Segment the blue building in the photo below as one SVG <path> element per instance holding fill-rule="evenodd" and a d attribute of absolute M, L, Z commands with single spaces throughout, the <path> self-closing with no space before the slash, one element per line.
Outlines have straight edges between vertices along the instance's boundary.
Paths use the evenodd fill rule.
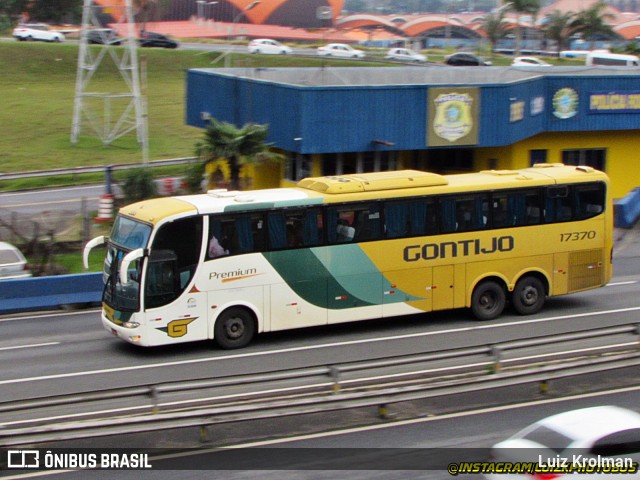
<path fill-rule="evenodd" d="M 486 169 L 517 169 L 541 162 L 587 165 L 606 171 L 611 177 L 614 197 L 621 197 L 640 184 L 634 156 L 640 149 L 640 72 L 636 69 L 613 67 L 539 67 L 525 68 L 503 67 L 407 67 L 375 68 L 275 68 L 192 69 L 187 74 L 187 125 L 205 128 L 210 117 L 236 124 L 256 123 L 269 125 L 269 142 L 286 156 L 285 166 L 265 165 L 244 171 L 256 188 L 288 185 L 304 177 L 403 168 L 412 168 L 443 173 L 465 172 Z"/>

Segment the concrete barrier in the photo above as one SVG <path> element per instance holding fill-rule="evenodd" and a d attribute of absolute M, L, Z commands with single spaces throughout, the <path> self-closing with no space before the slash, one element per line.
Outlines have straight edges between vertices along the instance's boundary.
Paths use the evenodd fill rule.
<path fill-rule="evenodd" d="M 103 286 L 102 272 L 93 273 L 40 277 L 12 280 L 6 280 L 0 281 L 0 313 L 8 313 L 50 309 L 73 305 L 82 305 L 101 302 Z"/>
<path fill-rule="evenodd" d="M 626 196 L 615 204 L 614 213 L 614 221 L 615 227 L 622 228 L 632 228 L 640 216 L 640 188 L 636 188 Z"/>

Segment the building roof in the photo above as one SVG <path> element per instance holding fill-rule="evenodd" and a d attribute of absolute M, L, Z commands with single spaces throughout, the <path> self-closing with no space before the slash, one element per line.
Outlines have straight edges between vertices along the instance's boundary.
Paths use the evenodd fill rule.
<path fill-rule="evenodd" d="M 572 66 L 545 68 L 543 73 L 538 67 L 476 67 L 466 68 L 443 66 L 412 67 L 401 67 L 374 68 L 362 67 L 314 69 L 315 68 L 261 68 L 251 69 L 243 68 L 217 69 L 192 69 L 191 71 L 200 71 L 249 80 L 306 87 L 323 86 L 354 86 L 421 85 L 500 85 L 514 83 L 544 76 L 590 77 L 599 76 L 629 76 L 629 68 Z"/>

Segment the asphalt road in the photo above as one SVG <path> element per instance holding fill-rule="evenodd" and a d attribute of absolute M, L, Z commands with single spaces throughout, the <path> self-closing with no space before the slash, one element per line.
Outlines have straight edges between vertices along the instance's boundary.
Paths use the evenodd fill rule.
<path fill-rule="evenodd" d="M 405 354 L 433 352 L 449 348 L 485 345 L 544 334 L 569 333 L 583 329 L 626 324 L 636 321 L 640 307 L 638 299 L 639 274 L 630 276 L 615 276 L 609 286 L 577 294 L 549 299 L 545 308 L 537 315 L 522 317 L 509 313 L 492 322 L 475 322 L 465 310 L 363 322 L 334 326 L 264 334 L 248 347 L 238 351 L 224 351 L 207 342 L 146 349 L 124 343 L 102 329 L 98 311 L 54 312 L 0 317 L 0 384 L 3 400 L 16 400 L 33 397 L 95 390 L 99 388 L 122 387 L 199 378 L 217 378 L 249 373 L 261 373 L 286 368 L 336 364 Z"/>
<path fill-rule="evenodd" d="M 640 386 L 561 398 L 548 398 L 489 408 L 472 408 L 451 414 L 428 416 L 407 421 L 389 422 L 349 429 L 335 429 L 325 432 L 257 443 L 239 444 L 237 470 L 221 469 L 220 453 L 212 449 L 202 448 L 187 454 L 173 455 L 167 451 L 152 455 L 150 462 L 154 469 L 149 471 L 57 471 L 52 477 L 61 480 L 84 478 L 116 480 L 140 479 L 187 480 L 203 479 L 212 480 L 298 480 L 333 480 L 337 478 L 352 480 L 444 480 L 453 478 L 444 470 L 410 470 L 403 466 L 418 463 L 438 463 L 459 462 L 467 457 L 482 456 L 494 444 L 539 419 L 562 411 L 600 405 L 617 405 L 638 411 L 640 400 Z M 267 469 L 257 470 L 240 470 L 264 454 L 271 455 L 274 463 L 281 461 L 287 466 L 279 470 Z M 5 477 L 12 480 L 16 479 L 51 478 L 52 472 L 30 472 Z M 457 478 L 475 480 L 482 478 L 476 475 L 464 475 Z M 425 462 L 419 455 L 441 457 L 437 462 L 434 457 Z"/>

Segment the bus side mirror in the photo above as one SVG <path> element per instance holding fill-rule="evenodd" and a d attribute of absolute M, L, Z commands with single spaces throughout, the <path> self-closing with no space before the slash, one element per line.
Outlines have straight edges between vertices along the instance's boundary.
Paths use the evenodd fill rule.
<path fill-rule="evenodd" d="M 89 269 L 89 255 L 91 250 L 96 246 L 101 245 L 105 243 L 105 236 L 103 235 L 94 238 L 88 242 L 84 248 L 83 253 L 83 264 L 85 269 Z"/>
<path fill-rule="evenodd" d="M 140 258 L 144 256 L 144 249 L 140 248 L 130 252 L 123 258 L 120 266 L 119 275 L 120 281 L 122 285 L 127 284 L 129 280 L 128 275 L 128 269 L 131 263 Z"/>

